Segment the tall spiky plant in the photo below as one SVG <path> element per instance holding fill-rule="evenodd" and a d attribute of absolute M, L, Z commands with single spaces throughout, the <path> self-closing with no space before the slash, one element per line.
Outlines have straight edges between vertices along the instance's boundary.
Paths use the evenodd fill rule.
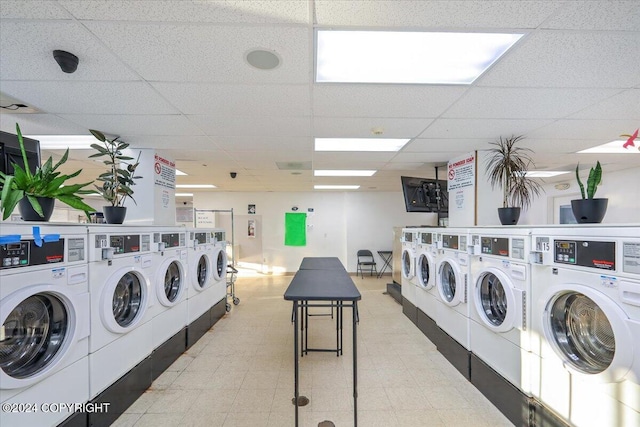
<path fill-rule="evenodd" d="M 587 181 L 587 190 L 585 195 L 585 189 L 579 175 L 579 163 L 576 167 L 576 177 L 578 184 L 580 188 L 582 199 L 593 199 L 597 190 L 597 186 L 601 183 L 602 172 L 601 165 L 597 160 L 597 166 L 590 168 L 589 175 Z"/>
<path fill-rule="evenodd" d="M 539 183 L 526 176 L 528 169 L 535 166 L 529 154 L 532 150 L 515 145 L 525 137 L 521 136 L 512 136 L 510 137 L 500 137 L 497 141 L 488 143 L 494 147 L 490 149 L 486 165 L 490 183 L 493 188 L 501 188 L 503 192 L 503 207 L 521 207 L 525 209 L 529 207 L 534 197 L 540 195 L 544 190 Z"/>

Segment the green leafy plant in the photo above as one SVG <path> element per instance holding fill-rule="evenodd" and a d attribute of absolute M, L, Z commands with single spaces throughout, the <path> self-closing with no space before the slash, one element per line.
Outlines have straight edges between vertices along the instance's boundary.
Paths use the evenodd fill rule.
<path fill-rule="evenodd" d="M 501 188 L 503 192 L 503 207 L 521 207 L 525 209 L 530 206 L 534 197 L 539 195 L 544 191 L 541 184 L 526 176 L 528 169 L 534 165 L 529 153 L 533 150 L 516 146 L 516 144 L 524 138 L 523 136 L 513 136 L 509 138 L 500 137 L 497 141 L 488 143 L 494 147 L 490 149 L 486 165 L 487 171 L 492 188 Z"/>
<path fill-rule="evenodd" d="M 44 218 L 42 207 L 36 198 L 40 197 L 57 199 L 74 208 L 84 211 L 87 216 L 89 212 L 96 211 L 92 207 L 84 203 L 79 195 L 93 193 L 93 190 L 81 190 L 92 182 L 79 184 L 65 185 L 66 181 L 79 175 L 82 169 L 68 175 L 60 173 L 57 169 L 67 161 L 69 152 L 68 148 L 60 160 L 54 166 L 52 156 L 41 166 L 36 167 L 35 173 L 31 172 L 24 146 L 23 137 L 19 126 L 16 122 L 16 131 L 22 156 L 24 167 L 13 163 L 14 175 L 8 175 L 0 172 L 0 184 L 2 184 L 2 191 L 0 195 L 0 210 L 3 214 L 3 219 L 7 219 L 20 201 L 26 197 L 35 211 Z"/>
<path fill-rule="evenodd" d="M 88 157 L 93 158 L 106 156 L 109 159 L 102 161 L 108 167 L 108 171 L 100 175 L 97 180 L 103 183 L 101 186 L 95 184 L 94 186 L 104 199 L 111 203 L 111 206 L 118 206 L 122 207 L 127 198 L 131 198 L 136 204 L 131 186 L 135 185 L 135 180 L 143 177 L 135 175 L 135 171 L 139 164 L 140 153 L 135 163 L 128 162 L 135 158 L 123 155 L 122 151 L 130 146 L 129 144 L 118 140 L 118 137 L 109 140 L 102 132 L 95 130 L 90 130 L 93 136 L 100 141 L 104 145 L 94 144 L 90 146 L 99 152 Z"/>
<path fill-rule="evenodd" d="M 599 160 L 595 167 L 590 168 L 589 175 L 587 181 L 587 189 L 585 195 L 585 189 L 579 175 L 579 163 L 576 167 L 576 177 L 578 184 L 580 188 L 582 199 L 593 199 L 595 194 L 597 190 L 597 186 L 601 183 L 602 171 L 601 166 Z"/>

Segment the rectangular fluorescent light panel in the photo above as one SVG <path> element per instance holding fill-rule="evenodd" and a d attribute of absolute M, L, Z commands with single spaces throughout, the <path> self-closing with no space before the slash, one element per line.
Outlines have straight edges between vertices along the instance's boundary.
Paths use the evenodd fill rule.
<path fill-rule="evenodd" d="M 314 176 L 337 176 L 341 177 L 348 176 L 369 177 L 374 175 L 378 171 L 374 170 L 314 170 Z"/>
<path fill-rule="evenodd" d="M 560 175 L 569 173 L 569 171 L 527 171 L 525 175 L 529 178 L 541 178 L 552 177 Z"/>
<path fill-rule="evenodd" d="M 315 151 L 357 151 L 364 152 L 368 151 L 375 152 L 390 152 L 399 151 L 410 139 L 396 139 L 374 138 L 315 138 Z"/>
<path fill-rule="evenodd" d="M 624 153 L 633 154 L 640 154 L 640 151 L 637 146 L 627 148 L 623 148 L 624 143 L 625 145 L 626 140 L 617 140 L 577 152 L 581 154 L 587 153 L 606 154 L 626 154 Z"/>
<path fill-rule="evenodd" d="M 427 32 L 359 31 L 341 31 L 317 30 L 316 71 L 316 82 L 368 83 L 433 84 L 470 84 L 495 62 L 524 35 L 522 34 L 481 33 Z"/>
<path fill-rule="evenodd" d="M 314 189 L 321 190 L 353 190 L 358 189 L 361 187 L 358 185 L 314 185 Z"/>
<path fill-rule="evenodd" d="M 175 171 L 176 176 L 186 176 L 189 175 L 177 169 Z"/>
<path fill-rule="evenodd" d="M 59 149 L 66 150 L 67 148 L 71 150 L 76 149 L 91 149 L 91 144 L 97 143 L 101 142 L 91 135 L 25 135 L 25 137 L 37 140 L 40 142 L 40 149 L 49 150 L 55 150 Z"/>
<path fill-rule="evenodd" d="M 210 184 L 179 184 L 175 186 L 177 187 L 175 188 L 184 188 L 199 189 L 214 188 L 218 188 L 214 185 Z"/>
<path fill-rule="evenodd" d="M 189 197 L 193 196 L 193 193 L 175 193 L 175 197 Z"/>

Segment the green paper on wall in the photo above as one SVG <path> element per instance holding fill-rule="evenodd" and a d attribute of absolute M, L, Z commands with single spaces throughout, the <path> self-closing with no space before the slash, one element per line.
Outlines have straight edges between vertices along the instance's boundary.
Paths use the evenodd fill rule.
<path fill-rule="evenodd" d="M 306 246 L 306 213 L 285 213 L 285 246 Z"/>

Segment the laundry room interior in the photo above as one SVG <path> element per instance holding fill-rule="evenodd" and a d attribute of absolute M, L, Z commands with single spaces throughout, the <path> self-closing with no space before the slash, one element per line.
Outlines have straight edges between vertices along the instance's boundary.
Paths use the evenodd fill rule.
<path fill-rule="evenodd" d="M 0 427 L 178 426 L 237 427 L 425 426 L 640 427 L 640 205 L 640 3 L 636 0 L 452 0 L 0 0 Z"/>

